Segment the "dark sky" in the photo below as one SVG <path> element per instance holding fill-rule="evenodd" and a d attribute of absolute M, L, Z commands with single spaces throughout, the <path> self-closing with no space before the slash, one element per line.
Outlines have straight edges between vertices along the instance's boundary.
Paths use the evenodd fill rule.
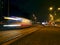
<path fill-rule="evenodd" d="M 51 5 L 52 6 L 56 8 L 60 6 L 60 0 L 11 0 L 9 1 L 10 9 L 10 15 L 22 16 L 27 18 L 31 18 L 33 13 L 38 17 L 38 21 L 44 21 L 48 19 L 48 9 Z M 4 14 L 7 15 L 5 14 L 7 11 L 6 12 L 7 6 L 7 4 L 8 0 L 5 0 L 5 7 L 6 9 Z"/>

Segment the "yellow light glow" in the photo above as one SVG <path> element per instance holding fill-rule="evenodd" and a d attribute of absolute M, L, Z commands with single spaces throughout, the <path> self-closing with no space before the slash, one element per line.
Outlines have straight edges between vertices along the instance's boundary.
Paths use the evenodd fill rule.
<path fill-rule="evenodd" d="M 60 10 L 60 8 L 57 9 Z"/>
<path fill-rule="evenodd" d="M 15 18 L 5 17 L 3 18 L 6 19 L 13 19 Z"/>
<path fill-rule="evenodd" d="M 23 19 L 22 22 L 29 23 L 30 21 L 31 20 Z"/>
<path fill-rule="evenodd" d="M 6 19 L 10 20 L 8 19 L 13 20 L 21 20 L 23 18 L 16 18 L 8 17 L 4 17 L 4 19 Z"/>
<path fill-rule="evenodd" d="M 49 10 L 53 10 L 53 7 L 50 7 Z"/>
<path fill-rule="evenodd" d="M 50 18 L 51 21 L 55 19 L 54 18 L 52 14 L 50 14 L 50 16 L 51 20 Z"/>

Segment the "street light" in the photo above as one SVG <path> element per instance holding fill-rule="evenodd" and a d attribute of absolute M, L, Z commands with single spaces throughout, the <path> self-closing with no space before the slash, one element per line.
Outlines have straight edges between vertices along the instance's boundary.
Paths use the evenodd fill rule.
<path fill-rule="evenodd" d="M 53 7 L 50 7 L 49 10 L 52 11 L 53 9 Z"/>
<path fill-rule="evenodd" d="M 60 10 L 60 8 L 57 9 Z"/>
<path fill-rule="evenodd" d="M 50 20 L 49 21 L 55 20 L 54 19 L 54 18 L 52 14 L 53 7 L 51 7 L 53 6 L 49 7 L 49 14 Z"/>

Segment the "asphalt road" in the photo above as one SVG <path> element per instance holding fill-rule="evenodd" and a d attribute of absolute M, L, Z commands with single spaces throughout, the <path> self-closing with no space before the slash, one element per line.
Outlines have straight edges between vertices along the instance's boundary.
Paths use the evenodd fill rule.
<path fill-rule="evenodd" d="M 36 31 L 32 33 L 31 34 L 24 37 L 20 39 L 19 39 L 16 41 L 10 44 L 11 45 L 60 45 L 60 28 L 59 27 L 55 27 L 50 26 L 46 27 L 38 27 L 39 30 Z"/>
<path fill-rule="evenodd" d="M 14 40 L 19 37 L 21 38 L 24 37 L 24 36 L 29 34 L 39 29 L 36 27 L 40 27 L 36 25 L 28 28 L 27 28 L 14 30 L 4 30 L 0 31 L 0 45 L 2 44 L 6 45 L 8 45 L 3 43 L 9 42 L 10 43 L 9 41 L 14 39 Z"/>
<path fill-rule="evenodd" d="M 20 30 L 14 30 L 4 31 L 0 32 L 1 33 L 0 36 L 0 42 L 3 42 L 10 39 L 13 39 L 14 36 L 14 42 L 13 40 L 10 44 L 10 41 L 5 42 L 7 43 L 2 43 L 2 45 L 60 45 L 60 27 L 49 26 L 45 27 L 47 26 L 34 25 L 36 26 L 32 27 Z M 16 38 L 17 36 L 18 38 L 19 39 Z M 4 38 L 1 38 L 2 37 Z M 16 39 L 18 40 L 15 40 Z"/>

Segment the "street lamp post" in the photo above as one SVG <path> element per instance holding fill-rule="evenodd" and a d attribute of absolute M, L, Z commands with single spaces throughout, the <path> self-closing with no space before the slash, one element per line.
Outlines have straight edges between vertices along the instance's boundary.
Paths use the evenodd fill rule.
<path fill-rule="evenodd" d="M 53 25 L 54 21 L 53 11 L 53 7 L 49 7 L 49 16 L 50 20 L 49 18 L 49 24 L 52 25 Z"/>
<path fill-rule="evenodd" d="M 57 14 L 58 11 L 60 11 L 60 7 L 56 8 L 55 8 L 51 6 L 50 8 L 49 6 L 49 18 L 51 19 L 48 21 L 52 23 L 55 24 L 55 21 L 57 18 L 56 16 L 60 14 L 59 13 Z M 51 17 L 52 15 L 53 17 L 54 18 Z M 53 9 L 54 9 L 54 10 L 53 11 Z M 52 19 L 53 19 L 53 20 L 52 21 Z M 53 23 L 53 22 L 54 22 L 54 23 Z"/>

